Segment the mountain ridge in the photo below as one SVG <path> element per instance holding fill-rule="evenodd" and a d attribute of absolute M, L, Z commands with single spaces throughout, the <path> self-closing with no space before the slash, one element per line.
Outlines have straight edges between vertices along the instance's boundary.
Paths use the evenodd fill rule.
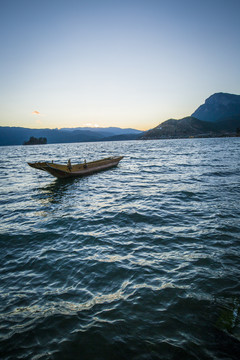
<path fill-rule="evenodd" d="M 109 127 L 76 127 L 74 128 L 61 128 L 58 130 L 67 131 L 76 131 L 78 130 L 83 131 L 87 130 L 106 134 L 110 134 L 110 136 L 115 135 L 134 134 L 141 133 L 142 131 L 130 128 Z"/>
<path fill-rule="evenodd" d="M 102 141 L 137 140 L 175 138 L 198 137 L 235 136 L 240 136 L 240 95 L 225 93 L 220 92 L 212 95 L 206 99 L 204 104 L 200 105 L 191 116 L 187 116 L 179 120 L 173 119 L 169 119 L 161 123 L 154 128 L 144 132 L 132 128 L 124 129 L 115 127 L 101 128 L 80 127 L 74 128 L 50 129 L 34 129 L 19 127 L 0 127 L 0 145 L 20 145 L 32 136 L 38 138 L 43 137 L 47 138 L 48 144 L 57 143 L 87 142 Z"/>
<path fill-rule="evenodd" d="M 121 136 L 122 141 L 126 138 L 128 140 L 130 136 L 134 139 L 139 135 L 143 133 L 139 130 L 132 129 L 131 128 L 132 132 L 125 132 L 125 129 L 117 128 L 109 128 L 112 130 L 103 132 L 95 130 L 94 131 L 88 130 L 79 130 L 79 128 L 73 128 L 73 130 L 49 129 L 48 128 L 42 129 L 35 129 L 20 127 L 0 127 L 0 146 L 15 145 L 21 145 L 32 136 L 38 138 L 43 137 L 47 138 L 47 144 L 58 143 L 88 142 L 101 141 L 107 141 L 120 140 L 116 137 Z"/>

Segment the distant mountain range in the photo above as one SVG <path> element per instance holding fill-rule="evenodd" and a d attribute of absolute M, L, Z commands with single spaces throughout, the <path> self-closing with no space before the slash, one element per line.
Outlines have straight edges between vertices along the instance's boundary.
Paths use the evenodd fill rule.
<path fill-rule="evenodd" d="M 140 131 L 135 129 L 129 128 L 121 129 L 123 128 L 115 127 L 109 127 L 105 128 L 99 127 L 79 127 L 75 128 L 62 128 L 59 130 L 66 131 L 92 131 L 96 133 L 98 133 L 105 137 L 115 136 L 119 135 L 132 134 L 138 134 L 142 132 Z"/>
<path fill-rule="evenodd" d="M 56 143 L 89 142 L 100 141 L 135 140 L 158 139 L 175 138 L 198 137 L 233 136 L 240 135 L 240 95 L 224 93 L 217 93 L 210 96 L 203 105 L 199 106 L 192 115 L 179 120 L 174 119 L 170 119 L 160 124 L 153 129 L 144 132 L 134 129 L 122 129 L 117 127 L 99 128 L 81 127 L 75 128 L 49 129 L 34 129 L 18 127 L 0 127 L 0 145 L 21 145 L 31 137 L 41 138 L 47 138 L 47 144 Z"/>
<path fill-rule="evenodd" d="M 34 129 L 18 127 L 0 127 L 0 146 L 7 145 L 20 145 L 29 140 L 30 137 L 41 138 L 47 138 L 47 144 L 56 143 L 64 143 L 83 142 L 104 141 L 129 140 L 133 140 L 143 133 L 139 130 L 131 129 L 123 129 L 115 127 L 105 128 L 80 128 L 53 129 Z"/>
<path fill-rule="evenodd" d="M 192 115 L 179 120 L 170 119 L 160 124 L 156 127 L 140 135 L 140 139 L 159 139 L 174 138 L 197 137 L 235 136 L 236 135 L 240 136 L 240 95 L 236 95 L 225 93 L 216 93 L 209 97 Z"/>

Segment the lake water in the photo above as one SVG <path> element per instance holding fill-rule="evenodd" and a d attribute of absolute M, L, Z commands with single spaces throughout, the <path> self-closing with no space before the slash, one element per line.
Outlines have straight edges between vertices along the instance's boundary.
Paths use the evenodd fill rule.
<path fill-rule="evenodd" d="M 220 139 L 195 139 L 62 144 L 31 146 L 0 147 L 0 264 L 0 359 L 78 359 L 104 360 L 177 359 L 240 359 L 240 353 L 240 167 L 240 138 L 224 138 Z M 73 163 L 94 160 L 113 155 L 124 155 L 123 159 L 116 168 L 81 179 L 67 180 L 58 180 L 43 172 L 30 168 L 26 161 L 52 160 L 64 163 L 70 158 Z"/>

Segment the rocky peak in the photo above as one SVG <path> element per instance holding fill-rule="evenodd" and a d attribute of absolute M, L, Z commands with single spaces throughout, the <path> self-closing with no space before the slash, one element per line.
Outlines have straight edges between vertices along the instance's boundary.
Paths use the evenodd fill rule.
<path fill-rule="evenodd" d="M 227 105 L 231 103 L 239 103 L 240 99 L 240 95 L 231 94 L 227 93 L 219 92 L 221 93 L 216 93 L 210 96 L 210 97 L 206 99 L 205 104 L 218 104 Z"/>
<path fill-rule="evenodd" d="M 193 116 L 201 120 L 213 122 L 216 122 L 226 117 L 232 116 L 236 116 L 240 115 L 240 95 L 237 95 L 226 93 L 219 92 L 221 93 L 216 93 L 207 98 L 204 104 L 199 107 L 192 115 Z"/>

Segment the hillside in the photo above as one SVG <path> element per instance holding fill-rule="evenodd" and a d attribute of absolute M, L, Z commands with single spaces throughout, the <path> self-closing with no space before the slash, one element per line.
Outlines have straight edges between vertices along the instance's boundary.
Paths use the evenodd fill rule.
<path fill-rule="evenodd" d="M 216 130 L 215 126 L 208 122 L 202 121 L 193 117 L 186 117 L 180 120 L 170 119 L 162 123 L 156 127 L 144 133 L 141 137 L 141 139 L 151 139 L 172 138 L 182 138 L 196 136 L 207 135 L 211 136 Z"/>

